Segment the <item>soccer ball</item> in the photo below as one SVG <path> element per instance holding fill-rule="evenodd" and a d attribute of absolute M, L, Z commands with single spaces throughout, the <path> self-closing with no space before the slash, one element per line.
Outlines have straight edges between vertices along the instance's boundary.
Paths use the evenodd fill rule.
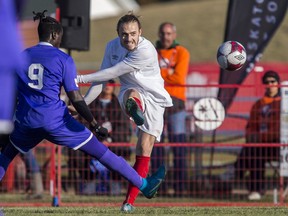
<path fill-rule="evenodd" d="M 217 60 L 219 65 L 222 69 L 230 71 L 234 71 L 238 70 L 243 66 L 246 61 L 246 51 L 243 45 L 236 41 L 227 41 L 220 45 L 218 49 L 217 54 Z"/>

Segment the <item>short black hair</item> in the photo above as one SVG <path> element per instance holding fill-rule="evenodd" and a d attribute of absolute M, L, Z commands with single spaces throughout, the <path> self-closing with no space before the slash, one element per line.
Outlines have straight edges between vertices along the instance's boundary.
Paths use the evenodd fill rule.
<path fill-rule="evenodd" d="M 119 29 L 122 24 L 124 23 L 137 22 L 140 30 L 142 28 L 141 24 L 139 20 L 139 16 L 134 15 L 132 11 L 129 11 L 128 14 L 125 15 L 120 18 L 117 24 L 117 33 L 119 33 Z"/>
<path fill-rule="evenodd" d="M 279 83 L 280 83 L 280 77 L 277 72 L 276 72 L 272 70 L 268 70 L 270 71 L 266 71 L 262 78 L 262 83 L 265 84 L 265 82 L 268 77 L 272 77 L 273 78 Z"/>
<path fill-rule="evenodd" d="M 42 11 L 44 12 L 38 12 L 36 14 L 33 10 L 33 14 L 36 15 L 33 17 L 34 21 L 39 19 L 38 32 L 39 40 L 42 41 L 46 41 L 49 39 L 50 35 L 50 34 L 54 32 L 59 33 L 63 32 L 63 29 L 61 24 L 55 19 L 49 16 L 47 16 L 44 14 L 48 11 L 46 10 Z"/>

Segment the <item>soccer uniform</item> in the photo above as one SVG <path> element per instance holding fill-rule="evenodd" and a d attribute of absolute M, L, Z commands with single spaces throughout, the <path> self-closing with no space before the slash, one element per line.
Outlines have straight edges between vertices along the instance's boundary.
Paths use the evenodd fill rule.
<path fill-rule="evenodd" d="M 27 61 L 22 69 L 17 71 L 18 79 L 18 102 L 16 112 L 15 129 L 11 135 L 10 139 L 14 146 L 21 152 L 26 152 L 35 146 L 44 139 L 51 141 L 53 143 L 69 147 L 75 149 L 79 148 L 89 141 L 92 137 L 92 133 L 70 115 L 65 103 L 60 99 L 61 87 L 63 86 L 66 92 L 79 90 L 76 80 L 76 68 L 73 59 L 68 55 L 48 43 L 42 42 L 33 47 L 27 49 L 22 53 L 27 57 Z"/>
<path fill-rule="evenodd" d="M 157 53 L 152 43 L 143 37 L 139 37 L 139 42 L 137 47 L 134 51 L 129 51 L 122 46 L 118 37 L 108 43 L 106 47 L 105 53 L 101 67 L 101 71 L 92 74 L 82 75 L 80 79 L 84 82 L 105 81 L 118 77 L 120 81 L 121 86 L 118 98 L 122 108 L 125 112 L 125 105 L 123 102 L 123 97 L 125 92 L 130 89 L 135 89 L 139 92 L 144 110 L 144 116 L 145 120 L 144 124 L 138 127 L 143 131 L 156 137 L 156 141 L 160 141 L 160 137 L 163 129 L 163 116 L 165 108 L 173 105 L 170 96 L 164 87 L 164 82 L 161 76 L 158 61 Z"/>
<path fill-rule="evenodd" d="M 20 58 L 21 46 L 21 42 L 20 37 L 17 30 L 16 15 L 13 6 L 14 1 L 0 0 L 0 27 L 1 31 L 0 38 L 0 73 L 1 87 L 0 96 L 1 100 L 0 115 L 0 134 L 8 134 L 12 131 L 13 127 L 12 117 L 13 117 L 15 101 L 16 77 L 15 71 L 18 66 L 21 65 L 22 59 Z"/>

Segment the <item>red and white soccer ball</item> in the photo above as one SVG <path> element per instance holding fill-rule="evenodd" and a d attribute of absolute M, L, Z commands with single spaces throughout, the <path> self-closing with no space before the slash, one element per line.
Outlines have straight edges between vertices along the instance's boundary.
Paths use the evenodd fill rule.
<path fill-rule="evenodd" d="M 234 71 L 238 70 L 245 64 L 246 60 L 246 51 L 243 45 L 236 41 L 227 41 L 220 45 L 218 49 L 217 54 L 217 60 L 219 65 L 222 69 L 230 71 Z"/>

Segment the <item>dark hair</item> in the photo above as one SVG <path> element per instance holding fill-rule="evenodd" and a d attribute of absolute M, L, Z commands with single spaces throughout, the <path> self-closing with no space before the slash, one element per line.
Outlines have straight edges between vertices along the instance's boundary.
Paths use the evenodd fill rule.
<path fill-rule="evenodd" d="M 108 83 L 114 84 L 115 83 L 116 83 L 114 79 L 110 79 L 109 81 L 108 79 Z"/>
<path fill-rule="evenodd" d="M 124 23 L 137 22 L 140 30 L 142 27 L 141 28 L 141 24 L 139 20 L 139 16 L 134 15 L 132 11 L 129 11 L 131 12 L 127 12 L 129 13 L 125 15 L 120 18 L 117 24 L 117 33 L 119 33 L 119 29 L 122 24 Z"/>
<path fill-rule="evenodd" d="M 50 34 L 54 32 L 59 33 L 63 32 L 63 29 L 61 24 L 55 19 L 51 17 L 45 15 L 45 13 L 48 11 L 46 10 L 42 11 L 44 12 L 39 12 L 35 13 L 33 10 L 33 14 L 36 15 L 33 17 L 34 21 L 38 20 L 39 18 L 38 32 L 39 40 L 42 41 L 46 41 L 49 39 L 50 35 Z"/>
<path fill-rule="evenodd" d="M 273 71 L 274 70 L 270 70 L 266 72 L 265 73 L 262 78 L 262 83 L 265 84 L 266 79 L 269 77 L 275 78 L 275 79 L 279 84 L 280 82 L 280 78 L 277 72 Z"/>

